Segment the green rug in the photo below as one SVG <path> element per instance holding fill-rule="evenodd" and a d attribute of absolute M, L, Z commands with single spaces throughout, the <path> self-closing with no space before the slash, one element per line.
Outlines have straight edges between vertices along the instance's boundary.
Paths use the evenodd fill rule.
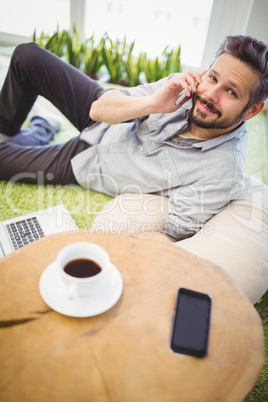
<path fill-rule="evenodd" d="M 77 226 L 82 229 L 89 229 L 96 215 L 112 197 L 93 191 L 87 191 L 77 186 L 40 186 L 21 184 L 15 184 L 4 182 L 0 182 L 0 195 L 1 199 L 0 212 L 0 221 L 62 203 L 67 207 L 76 222 Z M 248 149 L 246 161 L 245 171 L 257 177 L 268 184 L 268 118 L 267 113 L 263 112 L 248 123 L 249 133 Z M 255 306 L 262 319 L 264 329 L 266 349 L 266 361 L 264 369 L 255 388 L 249 396 L 247 401 L 264 402 L 268 401 L 268 364 L 267 360 L 268 356 L 268 292 L 266 292 L 261 301 Z M 53 142 L 63 142 L 78 134 L 72 125 L 64 117 L 64 126 L 62 131 L 55 136 Z M 0 86 L 1 88 L 9 62 L 9 57 L 11 49 L 0 48 Z M 59 112 L 49 102 L 42 98 L 39 98 L 40 103 L 45 107 L 52 111 Z"/>

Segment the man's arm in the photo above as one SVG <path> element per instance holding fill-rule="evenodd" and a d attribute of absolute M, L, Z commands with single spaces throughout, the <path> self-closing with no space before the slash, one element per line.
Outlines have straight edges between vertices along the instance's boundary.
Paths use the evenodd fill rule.
<path fill-rule="evenodd" d="M 143 116 L 148 115 L 152 113 L 152 107 L 150 104 L 150 96 L 132 97 L 127 95 L 119 90 L 110 90 L 103 93 L 103 95 L 96 101 L 92 104 L 89 115 L 92 120 L 97 121 L 105 122 L 109 124 L 116 124 Z"/>
<path fill-rule="evenodd" d="M 190 98 L 190 90 L 189 86 L 191 86 L 191 91 L 195 92 L 198 84 L 200 84 L 202 75 L 203 73 L 199 74 L 193 71 L 188 71 L 184 73 L 174 76 L 168 80 L 151 95 L 137 97 L 129 96 L 118 90 L 111 90 L 103 93 L 101 97 L 92 104 L 89 114 L 92 120 L 105 122 L 109 124 L 116 124 L 144 116 L 159 113 L 171 113 L 177 110 L 184 103 Z M 175 102 L 177 99 L 179 94 L 183 89 L 188 97 L 180 104 L 175 106 Z"/>

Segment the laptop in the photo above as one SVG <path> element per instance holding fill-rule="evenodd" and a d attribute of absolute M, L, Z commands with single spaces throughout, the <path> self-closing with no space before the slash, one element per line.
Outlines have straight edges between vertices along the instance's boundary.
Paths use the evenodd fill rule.
<path fill-rule="evenodd" d="M 63 204 L 25 215 L 0 222 L 0 258 L 1 258 L 24 246 L 50 234 L 51 234 L 78 229 L 76 224 L 69 212 Z"/>

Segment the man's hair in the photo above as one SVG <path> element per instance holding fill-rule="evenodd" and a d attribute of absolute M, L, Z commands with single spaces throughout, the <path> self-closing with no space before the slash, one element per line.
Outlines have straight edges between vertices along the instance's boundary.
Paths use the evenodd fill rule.
<path fill-rule="evenodd" d="M 256 72 L 259 77 L 259 79 L 252 91 L 250 100 L 247 106 L 247 109 L 258 103 L 266 100 L 268 96 L 268 46 L 263 42 L 257 40 L 249 36 L 238 35 L 234 36 L 227 36 L 220 45 L 215 54 L 215 60 L 223 53 L 227 52 L 244 62 Z"/>

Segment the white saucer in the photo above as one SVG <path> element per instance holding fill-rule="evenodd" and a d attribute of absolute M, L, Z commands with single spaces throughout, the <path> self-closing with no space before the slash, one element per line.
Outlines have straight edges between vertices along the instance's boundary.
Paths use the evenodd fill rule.
<path fill-rule="evenodd" d="M 123 281 L 120 273 L 116 267 L 112 264 L 109 265 L 109 269 L 103 280 L 103 282 L 97 290 L 88 296 L 82 298 L 70 299 L 67 295 L 65 287 L 60 278 L 54 261 L 45 270 L 42 274 L 40 279 L 39 286 L 40 293 L 46 304 L 54 310 L 64 315 L 75 317 L 88 317 L 100 314 L 108 310 L 117 302 L 121 295 L 123 288 Z"/>

